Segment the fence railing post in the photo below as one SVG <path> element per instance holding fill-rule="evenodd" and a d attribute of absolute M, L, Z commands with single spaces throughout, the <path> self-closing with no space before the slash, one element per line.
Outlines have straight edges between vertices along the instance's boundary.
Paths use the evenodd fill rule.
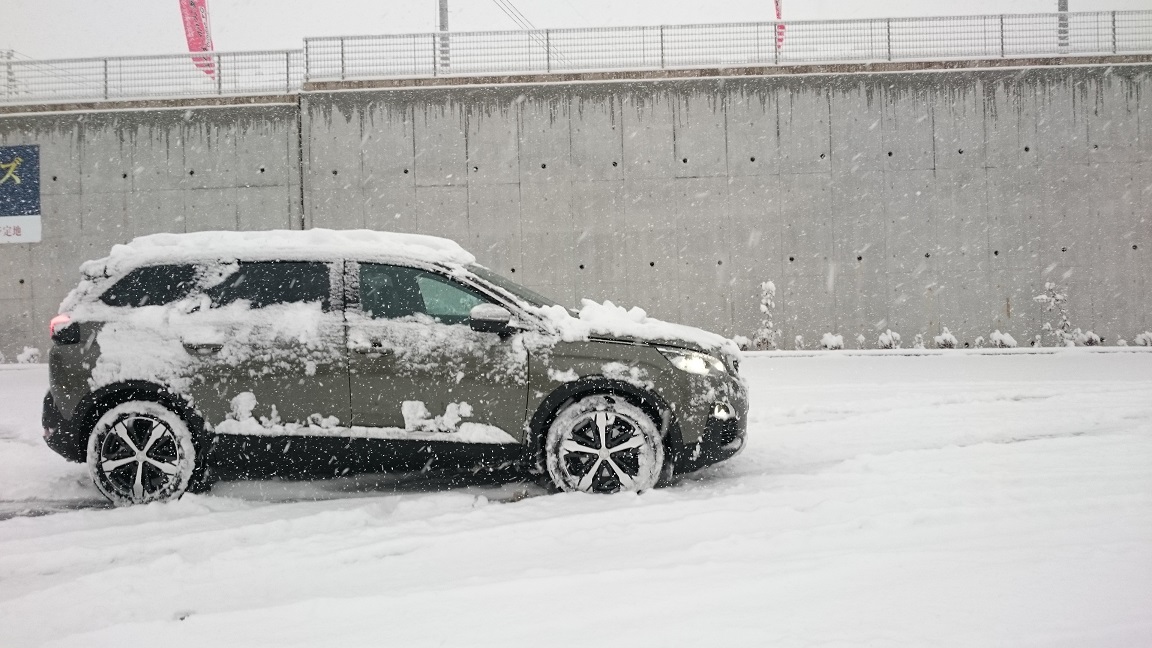
<path fill-rule="evenodd" d="M 345 52 L 345 39 L 341 36 L 339 40 L 340 48 L 340 78 L 342 81 L 346 79 Z"/>
<path fill-rule="evenodd" d="M 285 62 L 285 90 L 286 94 L 291 93 L 291 75 L 290 56 L 290 52 L 286 51 L 284 56 Z"/>
<path fill-rule="evenodd" d="M 887 56 L 887 61 L 892 61 L 892 40 L 891 23 L 891 19 L 887 19 L 886 22 Z"/>
<path fill-rule="evenodd" d="M 665 26 L 660 24 L 659 31 L 660 59 L 660 68 L 663 69 L 665 68 L 665 59 L 664 36 Z"/>
<path fill-rule="evenodd" d="M 1001 58 L 1005 58 L 1006 54 L 1005 41 L 1005 17 L 1002 13 L 999 17 L 999 25 L 1000 47 L 1000 54 Z"/>
<path fill-rule="evenodd" d="M 103 97 L 106 101 L 109 97 L 109 63 L 106 57 L 103 61 Z"/>
<path fill-rule="evenodd" d="M 222 79 L 223 77 L 221 64 L 222 60 L 218 53 L 215 57 L 215 71 L 217 87 L 217 94 L 222 96 Z"/>
<path fill-rule="evenodd" d="M 1111 26 L 1112 48 L 1112 53 L 1114 54 L 1118 53 L 1117 32 L 1116 11 L 1111 11 Z"/>
<path fill-rule="evenodd" d="M 550 74 L 552 70 L 551 66 L 550 45 L 550 30 L 546 29 L 545 32 L 546 66 L 546 71 Z"/>
<path fill-rule="evenodd" d="M 437 53 L 437 38 L 435 34 L 431 34 L 431 47 L 433 77 L 438 76 L 439 64 Z"/>

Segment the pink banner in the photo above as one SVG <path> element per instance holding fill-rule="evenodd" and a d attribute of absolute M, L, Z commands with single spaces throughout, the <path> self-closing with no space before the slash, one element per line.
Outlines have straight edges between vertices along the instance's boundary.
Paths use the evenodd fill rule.
<path fill-rule="evenodd" d="M 785 34 L 785 24 L 778 24 L 776 27 L 776 46 L 778 50 L 783 48 Z M 775 0 L 775 15 L 776 21 L 782 21 L 782 0 Z"/>
<path fill-rule="evenodd" d="M 213 46 L 208 13 L 207 0 L 180 0 L 181 12 L 189 50 L 193 53 L 213 51 Z M 212 56 L 192 56 L 192 62 L 209 76 L 215 79 L 215 64 Z"/>

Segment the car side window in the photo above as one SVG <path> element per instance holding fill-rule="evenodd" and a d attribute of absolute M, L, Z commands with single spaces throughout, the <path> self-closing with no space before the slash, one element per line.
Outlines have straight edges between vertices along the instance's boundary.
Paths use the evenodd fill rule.
<path fill-rule="evenodd" d="M 271 261 L 267 262 L 240 262 L 236 270 L 223 281 L 205 291 L 214 306 L 223 306 L 239 301 L 247 301 L 251 308 L 261 308 L 275 304 L 320 302 L 325 311 L 330 310 L 330 274 L 328 264 L 320 262 Z"/>
<path fill-rule="evenodd" d="M 180 299 L 188 295 L 196 285 L 196 268 L 191 265 L 159 265 L 136 268 L 118 281 L 100 297 L 101 301 L 110 306 L 121 307 L 139 307 L 151 305 L 164 305 Z"/>
<path fill-rule="evenodd" d="M 360 294 L 361 308 L 368 316 L 379 319 L 396 319 L 416 315 L 427 315 L 445 324 L 458 324 L 466 322 L 473 306 L 489 301 L 475 291 L 436 274 L 412 268 L 379 264 L 363 263 L 360 267 Z"/>

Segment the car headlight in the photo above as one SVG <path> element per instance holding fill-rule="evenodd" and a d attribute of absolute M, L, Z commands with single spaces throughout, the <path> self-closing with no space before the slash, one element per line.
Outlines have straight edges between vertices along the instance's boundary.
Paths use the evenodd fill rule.
<path fill-rule="evenodd" d="M 661 354 L 676 368 L 686 372 L 700 375 L 719 374 L 727 373 L 726 366 L 720 359 L 707 354 L 681 349 L 662 347 L 657 347 Z"/>

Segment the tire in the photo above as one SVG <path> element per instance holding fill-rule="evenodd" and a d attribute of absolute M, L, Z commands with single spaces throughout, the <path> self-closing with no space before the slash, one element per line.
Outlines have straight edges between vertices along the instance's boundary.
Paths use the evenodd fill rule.
<path fill-rule="evenodd" d="M 576 400 L 562 409 L 549 427 L 544 447 L 547 473 L 553 485 L 561 491 L 595 493 L 642 492 L 655 487 L 664 472 L 665 453 L 663 440 L 655 423 L 639 408 L 618 397 L 607 395 L 593 395 Z"/>
<path fill-rule="evenodd" d="M 124 403 L 112 408 L 100 417 L 89 436 L 87 455 L 90 475 L 99 491 L 117 506 L 123 506 L 178 499 L 188 488 L 196 468 L 197 456 L 192 433 L 187 424 L 178 414 L 155 402 L 138 400 Z"/>

